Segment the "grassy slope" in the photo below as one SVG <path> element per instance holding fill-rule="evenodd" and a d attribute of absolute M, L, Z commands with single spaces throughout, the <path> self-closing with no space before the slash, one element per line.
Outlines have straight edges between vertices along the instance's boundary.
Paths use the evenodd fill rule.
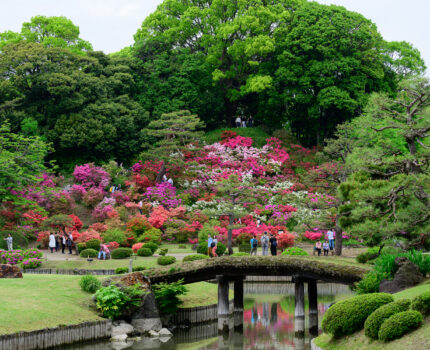
<path fill-rule="evenodd" d="M 372 341 L 364 335 L 364 330 L 340 339 L 333 339 L 329 334 L 323 334 L 316 338 L 315 343 L 325 350 L 342 350 L 346 349 L 351 350 L 383 350 L 387 349 L 394 350 L 399 350 L 412 349 L 419 350 L 430 349 L 430 320 L 428 317 L 424 322 L 423 326 L 417 330 L 394 341 L 387 343 L 379 341 Z M 412 298 L 426 291 L 430 291 L 430 284 L 428 283 L 394 294 L 394 299 L 407 298 Z"/>
<path fill-rule="evenodd" d="M 188 293 L 180 297 L 183 302 L 180 307 L 182 308 L 186 308 L 216 304 L 217 302 L 217 284 L 210 283 L 206 282 L 199 282 L 186 285 Z M 233 298 L 234 291 L 230 290 L 230 298 Z"/>
<path fill-rule="evenodd" d="M 102 319 L 93 311 L 88 307 L 91 303 L 91 296 L 81 290 L 78 284 L 79 276 L 55 275 L 26 275 L 21 279 L 0 279 L 0 334 L 5 334 L 14 333 L 20 331 L 28 331 L 63 325 L 69 325 L 76 324 L 87 321 L 93 321 Z"/>
<path fill-rule="evenodd" d="M 261 129 L 257 127 L 251 128 L 222 128 L 207 132 L 204 136 L 204 141 L 208 144 L 210 144 L 221 141 L 221 133 L 226 130 L 230 130 L 235 132 L 239 135 L 245 137 L 252 137 L 254 141 L 253 146 L 261 147 L 266 144 L 266 139 L 271 136 L 265 132 Z"/>

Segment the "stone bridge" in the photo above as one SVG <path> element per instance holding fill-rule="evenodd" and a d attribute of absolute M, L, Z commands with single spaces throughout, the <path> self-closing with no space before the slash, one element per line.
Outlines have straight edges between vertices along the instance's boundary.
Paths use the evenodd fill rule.
<path fill-rule="evenodd" d="M 145 271 L 145 275 L 149 277 L 152 284 L 163 282 L 171 283 L 183 279 L 185 284 L 216 279 L 218 283 L 218 327 L 220 332 L 228 332 L 229 324 L 229 294 L 230 282 L 234 283 L 234 320 L 235 326 L 239 326 L 243 317 L 243 282 L 246 276 L 291 276 L 295 287 L 295 314 L 297 327 L 304 330 L 304 321 L 305 313 L 304 302 L 305 298 L 304 291 L 304 283 L 308 283 L 308 290 L 310 326 L 310 331 L 314 332 L 318 327 L 317 292 L 317 281 L 322 281 L 345 284 L 352 284 L 360 280 L 368 270 L 365 266 L 359 266 L 332 258 L 300 256 L 257 257 L 253 256 L 245 256 L 241 257 L 223 257 L 184 263 L 179 266 L 169 266 Z"/>

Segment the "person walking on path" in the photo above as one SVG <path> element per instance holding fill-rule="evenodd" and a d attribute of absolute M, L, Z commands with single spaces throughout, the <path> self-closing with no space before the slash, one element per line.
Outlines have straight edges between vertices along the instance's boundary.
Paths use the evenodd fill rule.
<path fill-rule="evenodd" d="M 319 256 L 321 255 L 321 251 L 322 245 L 321 241 L 318 240 L 315 245 L 315 248 L 318 253 L 318 257 Z"/>
<path fill-rule="evenodd" d="M 257 255 L 258 241 L 256 237 L 256 235 L 254 235 L 252 239 L 250 241 L 251 248 L 250 255 Z"/>
<path fill-rule="evenodd" d="M 106 260 L 106 257 L 110 252 L 107 246 L 108 245 L 102 244 L 101 244 L 99 253 L 98 254 L 98 259 L 102 259 L 101 258 L 103 255 L 103 260 Z"/>
<path fill-rule="evenodd" d="M 214 237 L 211 244 L 212 250 L 212 256 L 214 257 L 218 257 L 217 252 L 216 254 L 217 244 L 217 239 L 215 235 Z"/>
<path fill-rule="evenodd" d="M 73 238 L 72 234 L 70 232 L 67 238 L 67 241 L 66 242 L 69 250 L 69 254 L 72 254 Z"/>
<path fill-rule="evenodd" d="M 5 238 L 3 239 L 6 241 L 7 245 L 7 249 L 8 251 L 12 251 L 13 249 L 13 236 L 12 238 L 11 234 L 7 234 L 9 235 Z"/>
<path fill-rule="evenodd" d="M 334 238 L 334 234 L 333 230 L 329 230 L 327 233 L 328 242 L 329 244 L 329 248 L 333 256 L 334 251 L 333 253 L 333 251 L 335 244 Z"/>
<path fill-rule="evenodd" d="M 67 239 L 65 233 L 63 233 L 61 237 L 62 253 L 63 254 L 65 254 L 65 249 L 67 241 Z"/>
<path fill-rule="evenodd" d="M 238 128 L 242 127 L 241 126 L 241 120 L 240 116 L 237 116 L 235 120 L 236 126 Z"/>
<path fill-rule="evenodd" d="M 55 232 L 55 241 L 56 245 L 55 247 L 55 251 L 58 252 L 59 248 L 60 240 L 60 236 L 58 232 Z"/>
<path fill-rule="evenodd" d="M 50 232 L 49 239 L 49 247 L 51 251 L 51 253 L 52 255 L 53 251 L 56 247 L 56 241 L 55 236 L 53 232 Z"/>
<path fill-rule="evenodd" d="M 210 234 L 208 236 L 208 256 L 211 257 L 212 255 L 212 248 L 213 248 L 212 246 L 213 240 Z"/>
<path fill-rule="evenodd" d="M 277 240 L 275 236 L 276 235 L 271 234 L 270 240 L 270 249 L 272 257 L 277 255 Z"/>
<path fill-rule="evenodd" d="M 323 250 L 324 256 L 328 256 L 329 254 L 329 244 L 327 240 L 323 243 Z"/>
<path fill-rule="evenodd" d="M 262 250 L 262 254 L 263 256 L 267 256 L 268 254 L 269 238 L 266 231 L 265 231 L 262 236 L 261 239 Z"/>

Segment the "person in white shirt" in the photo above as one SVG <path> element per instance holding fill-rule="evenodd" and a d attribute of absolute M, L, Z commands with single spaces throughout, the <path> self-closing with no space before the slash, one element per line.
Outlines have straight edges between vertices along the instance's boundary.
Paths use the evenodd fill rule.
<path fill-rule="evenodd" d="M 333 256 L 333 251 L 335 243 L 334 242 L 334 232 L 331 230 L 330 229 L 327 233 L 327 236 L 329 244 L 329 248 L 332 253 Z"/>
<path fill-rule="evenodd" d="M 51 232 L 49 236 L 49 247 L 51 251 L 52 254 L 53 252 L 53 251 L 56 247 L 56 241 L 55 236 L 53 232 Z"/>
<path fill-rule="evenodd" d="M 236 126 L 236 127 L 240 128 L 238 127 L 241 127 L 241 119 L 239 115 L 235 120 Z"/>

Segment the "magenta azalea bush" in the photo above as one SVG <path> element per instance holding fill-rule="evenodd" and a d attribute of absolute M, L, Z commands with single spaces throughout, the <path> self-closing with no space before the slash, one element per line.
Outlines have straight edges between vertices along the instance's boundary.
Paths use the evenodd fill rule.
<path fill-rule="evenodd" d="M 96 166 L 90 162 L 89 164 L 85 164 L 80 166 L 76 166 L 73 173 L 74 178 L 86 189 L 94 188 L 105 189 L 109 185 L 110 181 L 110 175 L 101 167 Z"/>
<path fill-rule="evenodd" d="M 23 269 L 34 269 L 40 267 L 42 264 L 42 262 L 40 258 L 24 258 L 26 259 L 22 260 L 21 264 L 20 264 Z"/>

